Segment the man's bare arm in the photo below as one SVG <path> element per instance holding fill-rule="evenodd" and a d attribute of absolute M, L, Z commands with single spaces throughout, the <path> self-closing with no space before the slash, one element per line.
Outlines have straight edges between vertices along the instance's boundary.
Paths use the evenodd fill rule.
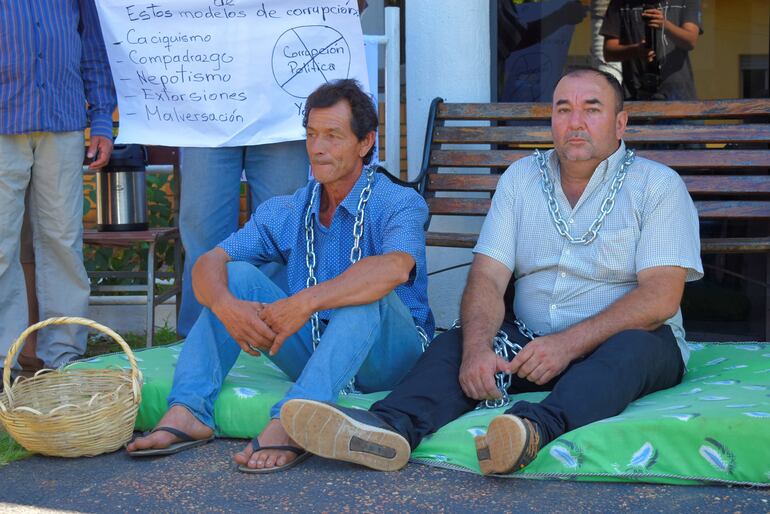
<path fill-rule="evenodd" d="M 654 52 L 646 47 L 644 42 L 629 44 L 621 44 L 619 38 L 614 38 L 607 36 L 604 43 L 604 57 L 607 62 L 620 61 L 625 61 L 637 58 L 647 61 L 651 61 L 654 56 Z"/>
<path fill-rule="evenodd" d="M 642 15 L 647 25 L 655 29 L 664 29 L 666 33 L 674 42 L 676 46 L 685 50 L 690 51 L 694 49 L 701 29 L 695 23 L 689 22 L 684 23 L 680 26 L 665 18 L 662 11 L 658 9 L 649 9 L 642 12 Z"/>
<path fill-rule="evenodd" d="M 539 384 L 545 384 L 564 370 L 574 360 L 589 353 L 612 336 L 622 331 L 631 329 L 654 330 L 677 313 L 682 297 L 686 275 L 686 269 L 674 266 L 663 266 L 645 269 L 638 273 L 638 286 L 598 314 L 563 331 L 537 338 L 528 344 L 512 361 L 509 370 L 521 377 Z"/>
<path fill-rule="evenodd" d="M 482 254 L 475 254 L 461 304 L 461 315 L 463 339 L 463 355 L 459 378 L 461 387 L 467 396 L 480 400 L 500 397 L 494 379 L 494 373 L 507 368 L 507 362 L 495 354 L 492 348 L 492 341 L 502 324 L 505 312 L 504 295 L 512 273 L 506 266 L 494 259 Z"/>
<path fill-rule="evenodd" d="M 270 351 L 271 355 L 275 354 L 286 339 L 302 327 L 314 312 L 347 306 L 368 304 L 381 299 L 400 285 L 408 281 L 411 272 L 415 265 L 415 259 L 405 252 L 391 252 L 384 255 L 366 257 L 351 266 L 344 272 L 333 279 L 302 290 L 290 297 L 265 306 L 261 316 L 277 335 Z"/>

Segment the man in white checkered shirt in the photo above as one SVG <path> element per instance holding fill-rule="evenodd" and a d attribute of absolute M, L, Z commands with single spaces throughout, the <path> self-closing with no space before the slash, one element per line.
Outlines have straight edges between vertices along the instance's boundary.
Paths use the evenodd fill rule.
<path fill-rule="evenodd" d="M 688 357 L 679 307 L 685 282 L 702 278 L 697 212 L 681 178 L 666 166 L 629 154 L 622 139 L 627 122 L 620 85 L 612 76 L 589 68 L 565 74 L 554 91 L 552 118 L 554 150 L 517 161 L 502 175 L 479 238 L 461 306 L 462 326 L 440 335 L 396 389 L 366 412 L 303 400 L 291 400 L 284 407 L 280 418 L 293 438 L 311 452 L 384 470 L 399 469 L 422 438 L 486 400 L 501 399 L 495 373 L 511 373 L 505 393 L 552 391 L 541 403 L 518 401 L 491 422 L 485 435 L 476 437 L 477 454 L 482 473 L 507 473 L 525 467 L 543 446 L 568 431 L 620 413 L 636 398 L 680 383 Z M 518 324 L 504 322 L 504 293 L 513 274 L 516 292 L 513 308 Z M 510 362 L 494 352 L 502 336 L 523 347 Z"/>

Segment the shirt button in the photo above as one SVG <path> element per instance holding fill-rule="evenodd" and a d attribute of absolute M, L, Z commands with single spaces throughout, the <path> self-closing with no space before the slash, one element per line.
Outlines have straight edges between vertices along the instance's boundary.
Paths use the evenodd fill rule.
<path fill-rule="evenodd" d="M 575 219 L 571 218 L 569 219 L 569 223 L 574 224 L 574 220 Z"/>
<path fill-rule="evenodd" d="M 561 277 L 566 277 L 566 272 L 561 272 Z"/>
<path fill-rule="evenodd" d="M 570 255 L 570 249 L 566 249 L 565 252 L 566 255 Z"/>
<path fill-rule="evenodd" d="M 43 53 L 41 52 L 39 53 L 38 54 L 38 58 L 42 59 L 43 57 Z"/>
<path fill-rule="evenodd" d="M 551 310 L 555 310 L 557 308 L 556 304 L 553 304 L 550 306 Z"/>

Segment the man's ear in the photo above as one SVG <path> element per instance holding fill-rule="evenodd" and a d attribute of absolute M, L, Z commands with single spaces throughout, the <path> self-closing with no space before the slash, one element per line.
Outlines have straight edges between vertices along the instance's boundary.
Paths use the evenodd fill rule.
<path fill-rule="evenodd" d="M 375 142 L 376 135 L 376 131 L 372 131 L 366 134 L 363 139 L 359 141 L 359 157 L 364 158 L 369 151 L 373 146 Z"/>
<path fill-rule="evenodd" d="M 616 119 L 616 139 L 622 139 L 628 122 L 628 114 L 626 111 L 622 111 L 617 114 Z"/>

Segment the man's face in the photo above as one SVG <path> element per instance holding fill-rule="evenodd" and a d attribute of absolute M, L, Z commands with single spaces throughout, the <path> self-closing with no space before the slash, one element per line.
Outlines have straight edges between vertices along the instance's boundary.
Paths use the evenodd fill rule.
<path fill-rule="evenodd" d="M 551 125 L 555 148 L 560 161 L 596 161 L 596 165 L 616 150 L 625 130 L 628 115 L 623 111 L 616 114 L 615 96 L 612 88 L 604 78 L 592 73 L 585 73 L 565 77 L 558 84 L 554 92 Z"/>
<path fill-rule="evenodd" d="M 348 102 L 343 100 L 330 107 L 324 108 L 313 108 L 308 115 L 306 146 L 310 161 L 313 175 L 317 181 L 323 184 L 330 184 L 338 181 L 343 182 L 357 176 L 363 165 L 363 158 L 367 153 L 374 141 L 374 132 L 371 133 L 360 142 L 351 128 L 352 111 Z"/>

